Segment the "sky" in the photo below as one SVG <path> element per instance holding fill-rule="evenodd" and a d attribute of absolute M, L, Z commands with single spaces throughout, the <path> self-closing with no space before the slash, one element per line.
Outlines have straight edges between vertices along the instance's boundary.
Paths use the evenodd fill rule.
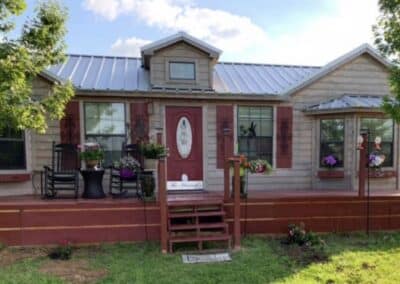
<path fill-rule="evenodd" d="M 140 46 L 180 31 L 184 31 L 222 50 L 221 61 L 304 65 L 323 65 L 364 43 L 373 43 L 371 28 L 379 14 L 377 0 L 278 0 L 155 0 L 63 0 L 62 2 L 69 10 L 67 42 L 69 53 L 105 55 L 140 56 Z M 28 9 L 17 21 L 19 29 L 26 19 L 32 16 L 37 0 L 27 0 Z"/>

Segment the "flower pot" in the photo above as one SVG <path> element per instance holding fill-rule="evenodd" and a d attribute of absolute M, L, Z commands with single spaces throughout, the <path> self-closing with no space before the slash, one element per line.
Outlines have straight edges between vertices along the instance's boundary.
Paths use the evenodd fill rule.
<path fill-rule="evenodd" d="M 145 159 L 144 162 L 144 169 L 152 170 L 156 170 L 157 168 L 157 164 L 158 160 L 156 159 Z"/>
<path fill-rule="evenodd" d="M 124 178 L 130 178 L 134 177 L 134 173 L 131 169 L 127 168 L 123 168 L 121 169 L 120 170 L 120 176 Z"/>
<path fill-rule="evenodd" d="M 97 160 L 85 160 L 86 168 L 91 169 L 93 169 L 97 164 L 98 166 L 99 161 Z"/>

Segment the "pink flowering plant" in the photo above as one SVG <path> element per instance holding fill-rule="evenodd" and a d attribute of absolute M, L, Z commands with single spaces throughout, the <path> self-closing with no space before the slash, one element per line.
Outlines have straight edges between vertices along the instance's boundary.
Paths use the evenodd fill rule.
<path fill-rule="evenodd" d="M 262 174 L 267 174 L 271 172 L 272 168 L 272 167 L 268 162 L 268 161 L 260 159 L 256 159 L 258 160 L 253 160 L 249 162 L 248 163 L 248 168 L 251 173 Z"/>
<path fill-rule="evenodd" d="M 338 162 L 338 160 L 331 154 L 332 155 L 328 155 L 324 157 L 322 161 L 324 166 L 328 168 L 333 168 L 337 166 Z"/>

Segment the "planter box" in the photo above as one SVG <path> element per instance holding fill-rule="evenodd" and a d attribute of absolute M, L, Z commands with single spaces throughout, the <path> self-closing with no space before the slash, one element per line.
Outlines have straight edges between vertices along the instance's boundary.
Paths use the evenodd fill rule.
<path fill-rule="evenodd" d="M 396 171 L 386 170 L 388 171 L 376 171 L 370 170 L 369 175 L 370 178 L 388 178 L 395 177 L 397 176 Z"/>
<path fill-rule="evenodd" d="M 318 171 L 318 177 L 321 179 L 339 179 L 344 178 L 344 171 L 340 170 L 328 170 L 322 171 Z"/>

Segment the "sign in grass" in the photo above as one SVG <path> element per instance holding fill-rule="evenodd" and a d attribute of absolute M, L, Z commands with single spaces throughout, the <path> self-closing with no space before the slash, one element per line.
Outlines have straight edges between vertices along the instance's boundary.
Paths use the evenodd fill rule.
<path fill-rule="evenodd" d="M 232 260 L 229 253 L 218 253 L 214 254 L 195 254 L 197 255 L 191 254 L 184 254 L 182 255 L 182 259 L 183 263 L 189 264 L 202 263 L 223 262 L 230 261 Z"/>

